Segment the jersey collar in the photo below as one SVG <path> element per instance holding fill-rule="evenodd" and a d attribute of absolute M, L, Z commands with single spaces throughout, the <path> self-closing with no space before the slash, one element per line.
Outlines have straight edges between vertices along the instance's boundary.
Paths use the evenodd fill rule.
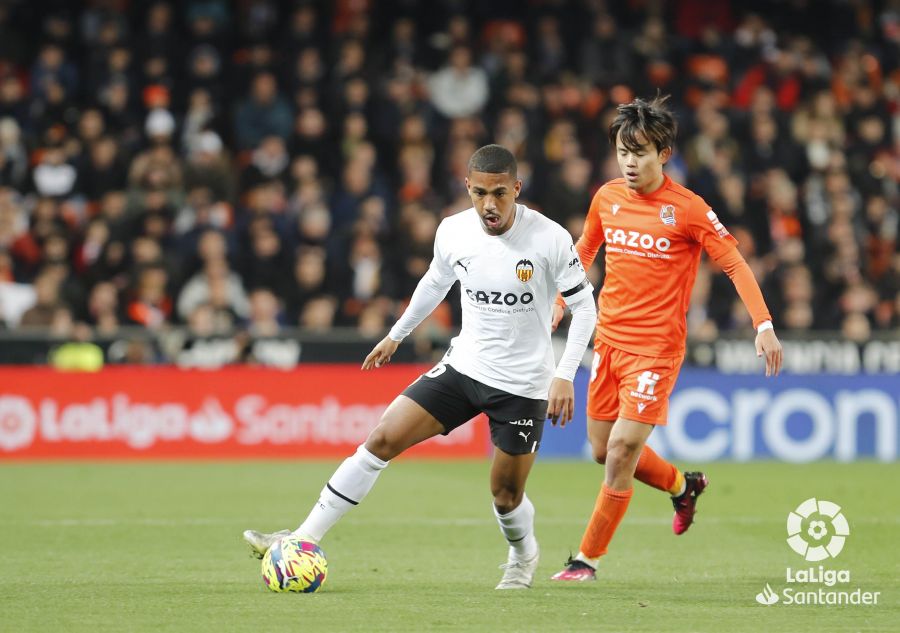
<path fill-rule="evenodd" d="M 664 181 L 656 190 L 647 194 L 641 194 L 628 188 L 628 192 L 631 197 L 641 200 L 651 200 L 657 198 L 659 194 L 666 190 L 671 183 L 671 179 L 667 174 L 663 173 Z"/>

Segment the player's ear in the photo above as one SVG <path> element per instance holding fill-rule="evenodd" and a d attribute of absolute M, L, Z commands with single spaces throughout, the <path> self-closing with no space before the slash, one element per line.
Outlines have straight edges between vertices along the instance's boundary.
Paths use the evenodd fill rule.
<path fill-rule="evenodd" d="M 514 188 L 514 197 L 517 199 L 521 191 L 522 183 L 522 181 L 521 180 L 517 179 Z"/>
<path fill-rule="evenodd" d="M 659 156 L 661 164 L 665 165 L 672 156 L 672 147 L 667 147 L 659 152 Z"/>

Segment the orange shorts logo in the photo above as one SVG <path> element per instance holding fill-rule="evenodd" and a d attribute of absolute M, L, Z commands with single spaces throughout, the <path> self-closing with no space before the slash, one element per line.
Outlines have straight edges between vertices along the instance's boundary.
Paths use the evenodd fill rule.
<path fill-rule="evenodd" d="M 614 420 L 620 417 L 652 424 L 666 425 L 668 409 L 668 400 L 676 381 L 682 361 L 682 357 L 657 357 L 641 356 L 610 347 L 603 342 L 596 347 L 588 392 L 588 417 L 599 420 Z"/>

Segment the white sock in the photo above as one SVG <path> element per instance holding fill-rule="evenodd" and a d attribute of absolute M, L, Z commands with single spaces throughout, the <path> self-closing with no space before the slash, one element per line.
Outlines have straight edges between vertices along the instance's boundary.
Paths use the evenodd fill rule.
<path fill-rule="evenodd" d="M 590 566 L 596 570 L 598 566 L 600 558 L 590 558 L 586 557 L 581 551 L 575 556 L 575 560 L 578 560 Z"/>
<path fill-rule="evenodd" d="M 538 546 L 534 532 L 534 525 L 535 508 L 526 495 L 519 506 L 507 514 L 500 514 L 494 505 L 494 512 L 502 533 L 510 545 L 508 557 L 510 561 L 517 560 L 521 561 L 533 558 L 538 552 Z"/>
<path fill-rule="evenodd" d="M 321 492 L 318 500 L 305 520 L 293 533 L 297 536 L 317 542 L 321 540 L 325 535 L 349 509 L 361 502 L 372 488 L 380 473 L 390 463 L 380 459 L 368 451 L 364 445 L 360 445 L 355 453 L 344 461 L 337 469 Z"/>

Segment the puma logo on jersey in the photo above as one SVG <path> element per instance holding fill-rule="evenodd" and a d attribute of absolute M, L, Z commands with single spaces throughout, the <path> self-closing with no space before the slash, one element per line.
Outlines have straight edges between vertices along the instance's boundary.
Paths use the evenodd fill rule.
<path fill-rule="evenodd" d="M 613 204 L 611 208 L 611 210 L 614 217 L 620 209 L 620 205 L 618 204 Z"/>
<path fill-rule="evenodd" d="M 531 432 L 525 433 L 520 431 L 518 434 L 523 437 L 523 439 L 526 443 L 528 440 L 529 435 L 530 437 Z"/>
<path fill-rule="evenodd" d="M 467 259 L 465 264 L 462 259 L 458 259 L 454 264 L 454 266 L 459 266 L 468 274 L 469 270 L 468 272 L 467 264 L 469 260 Z"/>

